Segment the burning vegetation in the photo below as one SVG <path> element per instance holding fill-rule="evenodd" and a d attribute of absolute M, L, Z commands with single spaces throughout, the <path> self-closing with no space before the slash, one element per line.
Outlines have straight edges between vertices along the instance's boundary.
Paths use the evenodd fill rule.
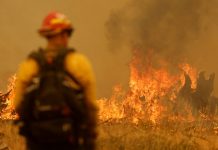
<path fill-rule="evenodd" d="M 15 111 L 13 103 L 14 96 L 14 92 L 16 76 L 12 76 L 9 80 L 9 84 L 8 87 L 7 92 L 3 94 L 3 93 L 0 92 L 0 117 L 2 120 L 15 119 L 18 117 Z"/>
<path fill-rule="evenodd" d="M 114 86 L 113 95 L 109 98 L 103 98 L 98 101 L 100 108 L 99 116 L 100 118 L 100 131 L 99 145 L 100 149 L 125 149 L 129 150 L 154 149 L 212 149 L 217 148 L 218 122 L 217 118 L 218 100 L 213 94 L 213 90 L 215 74 L 211 74 L 208 79 L 205 75 L 205 72 L 199 72 L 198 70 L 187 63 L 180 63 L 176 72 L 173 73 L 168 67 L 166 62 L 158 67 L 154 67 L 150 60 L 153 56 L 148 53 L 146 61 L 142 61 L 142 54 L 136 50 L 133 55 L 130 65 L 130 77 L 128 90 L 124 90 L 121 85 Z"/>
<path fill-rule="evenodd" d="M 198 72 L 198 70 L 187 63 L 180 63 L 176 72 L 170 70 L 166 61 L 163 61 L 161 65 L 156 67 L 151 63 L 152 53 L 148 54 L 146 59 L 142 59 L 140 51 L 135 50 L 131 61 L 129 65 L 130 69 L 130 74 L 129 87 L 126 91 L 121 85 L 116 85 L 113 90 L 113 95 L 109 98 L 103 98 L 98 100 L 99 108 L 99 126 L 100 131 L 98 144 L 99 149 L 117 149 L 121 150 L 140 149 L 200 149 L 202 146 L 208 149 L 212 149 L 216 147 L 216 143 L 218 132 L 218 118 L 217 113 L 218 99 L 213 94 L 213 86 L 215 77 L 215 73 L 210 75 L 207 79 L 204 72 Z M 13 106 L 15 76 L 10 79 L 10 83 L 6 94 L 0 93 L 1 106 L 1 119 L 15 119 L 17 116 Z"/>
<path fill-rule="evenodd" d="M 218 100 L 216 97 L 212 96 L 214 79 L 215 79 L 215 74 L 211 74 L 207 80 L 204 73 L 205 72 L 199 72 L 190 65 L 186 63 L 182 63 L 178 65 L 178 73 L 170 73 L 170 71 L 166 64 L 158 68 L 153 67 L 148 58 L 146 64 L 142 66 L 144 63 L 140 58 L 140 54 L 136 52 L 135 53 L 130 64 L 130 74 L 129 89 L 125 92 L 120 85 L 115 86 L 113 95 L 108 99 L 104 98 L 99 100 L 100 110 L 100 120 L 104 122 L 112 121 L 127 120 L 130 122 L 135 124 L 149 122 L 155 126 L 161 125 L 162 122 L 169 121 L 179 121 L 194 122 L 198 117 L 210 120 L 216 120 Z"/>

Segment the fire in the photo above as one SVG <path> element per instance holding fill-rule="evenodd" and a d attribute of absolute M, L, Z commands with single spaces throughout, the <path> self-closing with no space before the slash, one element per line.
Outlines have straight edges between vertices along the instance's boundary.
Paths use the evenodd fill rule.
<path fill-rule="evenodd" d="M 152 123 L 154 125 L 160 124 L 163 120 L 174 121 L 184 121 L 191 122 L 195 120 L 190 103 L 191 103 L 189 97 L 185 97 L 186 102 L 180 100 L 180 96 L 182 92 L 183 88 L 187 86 L 191 93 L 197 89 L 198 74 L 197 70 L 187 63 L 182 63 L 178 65 L 177 73 L 172 73 L 169 68 L 166 61 L 164 62 L 162 66 L 156 67 L 152 64 L 150 58 L 151 56 L 143 62 L 141 55 L 138 51 L 135 51 L 130 64 L 129 63 L 130 73 L 129 85 L 128 90 L 124 90 L 124 88 L 120 85 L 116 85 L 113 89 L 113 95 L 109 98 L 102 98 L 97 101 L 100 108 L 99 112 L 99 116 L 100 122 L 125 121 L 136 124 L 148 122 Z M 4 106 L 1 110 L 1 114 L 0 115 L 1 119 L 14 119 L 18 117 L 15 112 L 13 102 L 14 96 L 14 92 L 16 76 L 12 76 L 9 80 L 8 91 L 6 94 L 0 94 L 0 98 L 4 96 Z M 206 118 L 204 119 L 213 118 L 208 115 L 201 112 L 200 113 L 201 118 Z M 190 81 L 187 83 L 187 76 Z M 187 85 L 185 84 L 190 83 Z"/>
<path fill-rule="evenodd" d="M 189 76 L 191 79 L 192 83 L 191 87 L 192 89 L 196 89 L 197 81 L 197 70 L 189 65 L 190 64 L 184 63 L 182 64 L 180 64 L 179 67 L 183 70 L 185 74 L 189 75 Z M 182 85 L 184 85 L 185 81 L 184 75 L 181 76 Z"/>
<path fill-rule="evenodd" d="M 14 95 L 15 83 L 16 79 L 16 75 L 13 76 L 9 78 L 9 82 L 7 90 L 7 93 L 5 94 L 1 94 L 0 96 L 1 102 L 0 100 L 1 106 L 1 113 L 0 118 L 4 120 L 16 119 L 18 117 L 15 111 L 14 104 L 13 105 Z"/>
<path fill-rule="evenodd" d="M 185 83 L 185 74 L 189 75 L 191 79 L 192 83 L 192 88 L 196 88 L 197 72 L 193 67 L 186 63 L 181 64 L 177 67 L 181 70 L 176 74 L 172 74 L 169 70 L 166 65 L 162 67 L 158 68 L 154 68 L 150 62 L 147 63 L 142 66 L 143 62 L 140 58 L 140 53 L 135 53 L 131 61 L 130 65 L 130 70 L 129 91 L 124 91 L 120 85 L 116 86 L 113 91 L 113 95 L 109 99 L 105 98 L 99 100 L 98 102 L 100 106 L 100 120 L 103 121 L 116 120 L 125 119 L 137 124 L 140 121 L 144 122 L 149 121 L 154 124 L 158 124 L 161 120 L 161 119 L 166 117 L 165 115 L 169 108 L 167 107 L 165 103 L 174 103 L 177 97 L 180 90 Z M 189 112 L 189 118 L 192 118 Z M 187 108 L 187 112 L 191 110 Z"/>
<path fill-rule="evenodd" d="M 143 62 L 138 51 L 134 51 L 134 54 L 131 61 L 129 65 L 130 69 L 130 73 L 129 88 L 127 91 L 123 90 L 122 86 L 120 85 L 115 86 L 113 90 L 113 95 L 109 98 L 101 98 L 98 102 L 100 108 L 99 115 L 99 119 L 104 122 L 105 121 L 115 120 L 118 121 L 124 119 L 128 120 L 130 122 L 137 124 L 141 121 L 143 122 L 148 121 L 152 122 L 153 124 L 157 124 L 162 118 L 166 118 L 165 114 L 169 109 L 164 103 L 174 103 L 177 97 L 180 90 L 185 83 L 185 74 L 191 78 L 192 83 L 191 87 L 196 89 L 197 71 L 187 63 L 183 63 L 179 65 L 180 71 L 176 74 L 171 74 L 168 68 L 166 61 L 161 63 L 165 64 L 162 67 L 156 68 L 151 64 L 151 52 L 145 62 Z M 1 115 L 1 119 L 13 119 L 17 117 L 16 112 L 15 114 L 13 105 L 14 93 L 14 89 L 16 77 L 14 74 L 9 80 L 8 91 L 4 98 L 5 100 L 4 102 L 5 106 L 2 110 Z M 169 120 L 170 119 L 174 120 L 183 117 L 178 115 L 176 116 L 167 116 Z M 191 118 L 190 109 L 186 105 L 187 115 L 186 117 Z"/>
<path fill-rule="evenodd" d="M 110 101 L 105 98 L 103 98 L 100 100 L 98 100 L 99 107 L 101 108 L 100 110 L 100 114 L 102 114 L 98 117 L 100 117 L 100 120 L 104 120 L 104 121 L 112 119 L 120 119 L 124 118 L 124 110 L 122 104 L 120 103 L 119 102 L 117 98 L 121 96 L 121 98 L 124 94 L 122 90 L 121 92 L 122 88 L 120 85 L 116 85 L 118 86 L 114 87 L 114 92 L 115 94 L 111 97 Z"/>

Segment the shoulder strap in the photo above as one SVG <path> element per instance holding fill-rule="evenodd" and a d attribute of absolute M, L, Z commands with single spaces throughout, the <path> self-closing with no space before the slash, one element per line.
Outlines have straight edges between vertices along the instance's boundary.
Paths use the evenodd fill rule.
<path fill-rule="evenodd" d="M 44 53 L 45 49 L 44 51 L 41 47 L 39 50 L 35 51 L 32 52 L 28 57 L 28 58 L 32 58 L 33 59 L 38 63 L 40 70 L 40 71 L 49 69 L 53 69 L 57 71 L 57 70 L 65 72 L 76 84 L 80 85 L 76 78 L 71 74 L 68 74 L 70 73 L 66 71 L 64 65 L 65 59 L 68 54 L 73 53 L 76 51 L 75 49 L 71 48 L 60 49 L 58 54 L 57 55 L 54 59 L 52 64 L 49 64 L 46 59 Z"/>
<path fill-rule="evenodd" d="M 66 71 L 64 65 L 65 59 L 68 54 L 73 53 L 76 51 L 74 48 L 66 48 L 60 49 L 58 54 L 57 55 L 54 59 L 52 64 L 48 64 L 48 63 L 45 57 L 44 52 L 44 51 L 46 51 L 41 48 L 38 49 L 40 50 L 34 51 L 27 57 L 33 59 L 38 63 L 38 64 L 41 71 L 44 70 L 53 68 L 51 69 L 53 69 L 65 72 L 76 84 L 80 85 L 76 78 L 71 74 L 68 74 L 70 73 Z"/>
<path fill-rule="evenodd" d="M 64 61 L 66 57 L 69 53 L 74 53 L 75 51 L 75 49 L 71 48 L 67 48 L 65 49 L 60 49 L 59 52 L 54 60 L 54 62 L 53 62 L 57 69 L 64 70 Z"/>
<path fill-rule="evenodd" d="M 60 49 L 57 55 L 54 59 L 52 64 L 49 65 L 46 58 L 44 54 L 45 52 L 46 51 L 41 48 L 40 47 L 37 51 L 33 51 L 33 52 L 29 54 L 28 58 L 34 59 L 38 64 L 41 70 L 42 69 L 49 69 L 46 67 L 52 67 L 52 69 L 56 69 L 63 70 L 64 68 L 64 61 L 66 56 L 70 53 L 75 52 L 75 49 L 71 48 Z"/>
<path fill-rule="evenodd" d="M 58 54 L 54 62 L 54 63 L 56 67 L 56 69 L 59 69 L 66 73 L 77 85 L 81 85 L 80 84 L 76 78 L 66 70 L 65 69 L 65 64 L 64 66 L 65 59 L 68 54 L 76 52 L 77 51 L 73 48 L 70 48 L 66 49 L 61 49 Z"/>
<path fill-rule="evenodd" d="M 40 48 L 36 51 L 34 51 L 29 54 L 28 58 L 34 59 L 38 64 L 40 68 L 43 68 L 43 65 L 44 67 L 47 63 L 46 59 L 43 53 L 44 50 Z"/>

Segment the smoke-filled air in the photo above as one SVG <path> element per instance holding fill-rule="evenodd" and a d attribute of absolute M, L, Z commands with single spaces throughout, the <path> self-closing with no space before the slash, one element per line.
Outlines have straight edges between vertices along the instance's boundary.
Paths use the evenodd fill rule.
<path fill-rule="evenodd" d="M 81 52 L 88 56 L 95 72 L 98 92 L 96 102 L 98 106 L 98 115 L 97 119 L 98 133 L 96 150 L 184 150 L 213 150 L 218 149 L 218 44 L 218 0 L 212 0 L 208 1 L 202 0 L 152 0 L 106 1 L 94 0 L 93 3 L 87 0 L 83 2 L 77 1 L 74 2 L 66 1 L 66 4 L 62 2 L 55 2 L 54 8 L 61 10 L 70 16 L 70 19 L 75 19 L 75 39 L 71 44 L 77 48 L 82 50 Z M 4 64 L 11 67 L 0 68 L 0 73 L 6 71 L 1 77 L 10 79 L 8 85 L 0 85 L 0 88 L 7 87 L 6 92 L 0 92 L 0 115 L 2 122 L 2 128 L 0 131 L 0 147 L 12 150 L 25 150 L 25 139 L 19 135 L 17 127 L 10 123 L 20 117 L 14 107 L 14 91 L 16 88 L 16 64 L 8 65 L 10 61 L 6 61 L 4 57 Z M 39 23 L 40 18 L 44 15 L 38 9 L 39 15 L 35 11 L 35 23 Z M 17 58 L 12 61 L 16 63 L 28 53 L 23 51 Z M 22 44 L 16 44 L 18 49 L 25 48 L 33 48 L 30 42 L 26 47 Z M 50 10 L 52 6 L 48 4 L 42 8 L 44 13 Z M 41 44 L 36 39 L 33 35 L 32 43 L 37 44 Z M 24 18 L 29 18 L 33 24 L 34 19 L 23 13 Z M 29 30 L 35 30 L 36 25 L 31 24 Z M 74 4 L 72 13 L 70 4 Z M 6 84 L 6 81 L 0 81 L 0 84 Z M 12 45 L 11 41 L 6 38 L 8 43 Z M 43 3 L 39 2 L 35 5 L 39 6 Z M 17 52 L 11 50 L 12 55 Z M 4 51 L 8 56 L 9 52 Z M 4 38 L 0 34 L 0 39 Z M 12 41 L 17 41 L 11 37 Z M 28 34 L 23 34 L 27 37 Z"/>
<path fill-rule="evenodd" d="M 209 2 L 206 2 L 202 0 L 182 0 L 184 1 L 176 0 L 173 1 L 169 0 L 164 1 L 156 0 L 140 0 L 136 1 L 130 1 L 121 9 L 112 11 L 110 16 L 106 23 L 106 35 L 109 41 L 109 45 L 112 50 L 118 51 L 123 47 L 127 47 L 131 50 L 136 49 L 142 51 L 146 56 L 151 50 L 152 54 L 152 63 L 155 65 L 160 65 L 159 61 L 161 59 L 170 63 L 170 65 L 177 65 L 182 62 L 186 61 L 197 67 L 201 71 L 205 70 L 209 73 L 217 72 L 216 59 L 218 53 L 217 50 L 216 34 L 218 31 L 218 27 L 217 25 L 218 21 L 216 17 L 218 13 L 216 6 L 218 5 L 217 1 L 213 0 Z"/>

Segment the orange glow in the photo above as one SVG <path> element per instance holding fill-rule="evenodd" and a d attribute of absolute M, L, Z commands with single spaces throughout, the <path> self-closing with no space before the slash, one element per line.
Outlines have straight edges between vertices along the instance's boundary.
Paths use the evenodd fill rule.
<path fill-rule="evenodd" d="M 158 124 L 163 118 L 168 118 L 169 120 L 184 119 L 184 116 L 172 116 L 172 114 L 167 116 L 166 115 L 169 108 L 165 103 L 170 101 L 170 103 L 175 103 L 179 91 L 185 83 L 185 78 L 184 73 L 190 76 L 192 83 L 191 87 L 194 88 L 196 87 L 197 72 L 196 69 L 192 68 L 189 64 L 185 63 L 178 65 L 179 70 L 177 74 L 173 74 L 168 70 L 166 62 L 163 67 L 155 68 L 152 66 L 151 62 L 147 61 L 146 63 L 142 61 L 139 53 L 135 52 L 131 61 L 130 65 L 130 71 L 129 90 L 124 91 L 120 85 L 116 86 L 113 91 L 113 95 L 109 99 L 105 98 L 98 100 L 100 107 L 100 120 L 104 122 L 105 121 L 125 119 L 133 123 L 138 124 L 140 121 L 143 122 L 149 121 L 154 124 Z M 186 120 L 190 121 L 194 120 L 188 106 L 186 106 L 184 111 L 187 111 L 185 118 Z M 146 59 L 149 60 L 150 58 Z M 144 66 L 141 65 L 144 64 Z"/>
<path fill-rule="evenodd" d="M 7 89 L 7 93 L 4 97 L 4 101 L 0 102 L 3 103 L 5 103 L 3 104 L 7 106 L 5 107 L 1 110 L 1 113 L 0 118 L 4 120 L 16 119 L 18 117 L 16 113 L 15 112 L 13 101 L 14 99 L 14 94 L 16 75 L 15 75 L 10 78 L 9 79 L 9 84 Z"/>

